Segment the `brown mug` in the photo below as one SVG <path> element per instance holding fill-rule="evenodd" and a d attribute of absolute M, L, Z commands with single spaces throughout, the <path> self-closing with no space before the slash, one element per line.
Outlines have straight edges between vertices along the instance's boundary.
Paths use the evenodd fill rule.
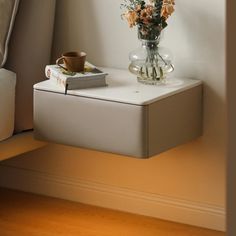
<path fill-rule="evenodd" d="M 85 64 L 86 58 L 86 53 L 84 52 L 65 52 L 67 53 L 63 53 L 61 57 L 56 60 L 56 63 L 57 65 L 65 70 L 72 72 L 80 72 L 84 71 Z M 62 62 L 63 60 L 65 67 L 60 64 L 61 60 Z"/>

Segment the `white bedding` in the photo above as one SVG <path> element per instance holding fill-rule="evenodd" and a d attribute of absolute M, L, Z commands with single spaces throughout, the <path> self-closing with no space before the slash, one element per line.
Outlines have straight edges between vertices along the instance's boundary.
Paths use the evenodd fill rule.
<path fill-rule="evenodd" d="M 14 130 L 14 123 L 15 103 L 15 92 L 16 78 L 16 74 L 1 67 L 0 72 L 0 141 L 6 139 L 12 135 Z"/>

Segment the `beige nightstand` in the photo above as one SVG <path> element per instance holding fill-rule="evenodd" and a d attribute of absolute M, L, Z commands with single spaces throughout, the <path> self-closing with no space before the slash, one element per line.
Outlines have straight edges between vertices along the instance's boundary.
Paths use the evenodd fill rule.
<path fill-rule="evenodd" d="M 147 158 L 194 139 L 201 135 L 202 131 L 202 84 L 200 80 L 184 79 L 172 79 L 171 83 L 166 85 L 156 86 L 145 85 L 138 83 L 135 77 L 127 71 L 108 68 L 101 68 L 110 75 L 107 78 L 108 86 L 104 87 L 79 90 L 70 90 L 67 95 L 64 95 L 64 89 L 59 87 L 48 80 L 35 85 L 34 88 L 34 120 L 35 138 L 46 141 L 86 148 L 141 158 Z"/>

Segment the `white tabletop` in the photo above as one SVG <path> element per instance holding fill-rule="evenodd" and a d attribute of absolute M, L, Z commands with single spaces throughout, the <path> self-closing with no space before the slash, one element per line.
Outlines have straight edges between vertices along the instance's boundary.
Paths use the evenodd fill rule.
<path fill-rule="evenodd" d="M 101 87 L 84 89 L 76 90 L 68 90 L 67 95 L 72 95 L 91 98 L 111 101 L 131 104 L 138 105 L 147 105 L 167 97 L 181 92 L 194 87 L 199 86 L 202 82 L 199 80 L 179 78 L 172 78 L 168 80 L 166 84 L 160 85 L 145 85 L 137 82 L 137 78 L 128 71 L 124 70 L 109 68 L 100 68 L 105 72 L 109 74 L 106 79 L 108 86 L 106 87 Z M 38 83 L 39 84 L 34 85 L 34 89 L 38 90 L 49 91 L 59 93 L 64 93 L 65 89 L 48 80 Z"/>

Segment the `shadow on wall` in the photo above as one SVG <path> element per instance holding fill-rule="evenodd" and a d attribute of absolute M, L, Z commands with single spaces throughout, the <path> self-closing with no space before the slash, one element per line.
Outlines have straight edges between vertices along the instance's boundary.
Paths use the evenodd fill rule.
<path fill-rule="evenodd" d="M 225 144 L 225 126 L 226 122 L 225 91 L 225 27 L 224 23 L 225 5 L 225 1 L 220 1 L 210 0 L 212 6 L 214 6 L 214 10 L 210 12 L 208 7 L 201 7 L 206 3 L 202 0 L 195 2 L 183 0 L 180 0 L 176 6 L 176 13 L 170 20 L 165 37 L 165 43 L 167 47 L 171 48 L 175 56 L 175 67 L 176 65 L 175 75 L 204 80 L 204 132 L 203 141 L 214 146 L 219 145 L 224 148 Z"/>
<path fill-rule="evenodd" d="M 57 0 L 57 8 L 56 21 L 54 33 L 54 40 L 53 49 L 52 64 L 63 52 L 70 51 L 86 51 L 89 60 L 97 55 L 100 55 L 100 57 L 103 57 L 103 48 L 102 40 L 101 36 L 102 32 L 100 32 L 97 24 L 95 8 L 93 1 L 70 0 Z M 86 42 L 91 42 L 89 46 L 85 48 Z M 56 47 L 60 44 L 60 48 Z M 70 1 L 70 4 L 66 4 L 69 2 Z"/>

